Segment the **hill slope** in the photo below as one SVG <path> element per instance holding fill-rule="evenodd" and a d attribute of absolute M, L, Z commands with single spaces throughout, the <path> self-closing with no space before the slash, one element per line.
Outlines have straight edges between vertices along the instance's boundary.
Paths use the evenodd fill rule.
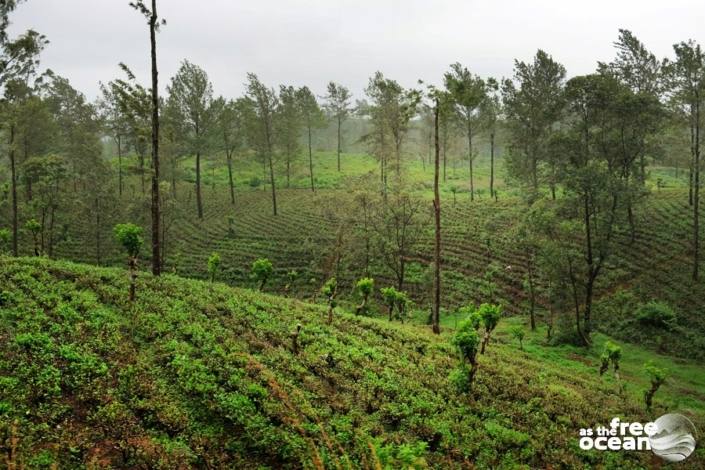
<path fill-rule="evenodd" d="M 146 468 L 208 467 L 249 468 L 399 468 L 406 465 L 458 468 L 574 467 L 641 468 L 656 462 L 650 452 L 588 452 L 577 449 L 578 428 L 606 424 L 615 415 L 644 422 L 663 413 L 663 408 L 646 417 L 635 389 L 621 398 L 611 378 L 599 379 L 593 357 L 561 358 L 531 342 L 523 352 L 501 332 L 481 360 L 473 394 L 459 394 L 446 379 L 457 361 L 447 332 L 437 337 L 422 329 L 337 312 L 330 327 L 321 307 L 225 286 L 167 276 L 158 279 L 141 274 L 134 306 L 127 303 L 127 277 L 124 271 L 36 259 L 0 258 L 0 447 L 2 463 L 40 469 L 56 462 L 61 469 L 86 465 Z M 690 415 L 699 429 L 705 429 L 701 404 L 705 385 L 682 381 L 683 390 L 662 392 L 682 399 L 679 410 Z M 682 376 L 705 377 L 702 367 L 683 364 Z M 705 456 L 701 450 L 686 463 L 705 466 Z M 295 352 L 290 333 L 300 324 L 302 328 Z M 681 365 L 672 363 L 676 377 Z"/>

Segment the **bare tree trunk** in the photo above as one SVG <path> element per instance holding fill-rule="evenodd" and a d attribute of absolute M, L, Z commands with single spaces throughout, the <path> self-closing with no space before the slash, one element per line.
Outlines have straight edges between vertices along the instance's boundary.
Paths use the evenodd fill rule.
<path fill-rule="evenodd" d="M 95 207 L 96 221 L 95 219 L 96 227 L 95 235 L 96 249 L 96 264 L 101 266 L 101 241 L 100 232 L 101 224 L 100 213 L 99 200 L 96 196 L 95 201 Z"/>
<path fill-rule="evenodd" d="M 314 177 L 313 169 L 312 150 L 312 136 L 311 127 L 309 124 L 308 129 L 308 142 L 309 160 L 310 178 L 311 188 L 312 192 L 315 192 Z M 338 149 L 338 171 L 340 171 L 340 149 Z"/>
<path fill-rule="evenodd" d="M 50 215 L 49 213 L 50 220 L 48 230 L 48 255 L 50 258 L 53 257 L 54 233 L 55 211 L 56 206 L 52 200 L 50 207 Z"/>
<path fill-rule="evenodd" d="M 337 130 L 337 169 L 340 173 L 341 169 L 341 146 L 342 148 L 341 139 L 341 132 L 342 120 L 340 116 L 338 116 L 337 123 L 338 123 Z"/>
<path fill-rule="evenodd" d="M 273 211 L 273 215 L 277 216 L 277 209 L 276 194 L 274 174 L 272 157 L 270 149 L 268 157 L 269 162 L 270 178 L 272 195 Z"/>
<path fill-rule="evenodd" d="M 150 23 L 151 63 L 152 87 L 152 186 L 151 205 L 152 227 L 152 274 L 159 277 L 161 270 L 160 227 L 160 200 L 159 189 L 160 170 L 159 163 L 159 107 L 158 84 L 157 51 L 156 53 L 156 29 L 158 20 L 156 6 L 156 0 L 152 0 L 152 7 Z"/>
<path fill-rule="evenodd" d="M 699 273 L 699 260 L 700 256 L 699 249 L 699 197 L 700 175 L 700 113 L 700 102 L 698 98 L 695 104 L 695 138 L 693 150 L 694 152 L 694 180 L 693 207 L 694 221 L 693 228 L 694 246 L 693 269 L 693 279 L 698 281 Z"/>
<path fill-rule="evenodd" d="M 438 335 L 440 331 L 439 321 L 440 317 L 441 268 L 441 226 L 439 186 L 439 166 L 440 154 L 438 130 L 439 118 L 439 102 L 436 98 L 434 114 L 435 143 L 434 176 L 434 211 L 435 233 L 434 260 L 434 299 L 432 325 L 433 332 Z"/>
<path fill-rule="evenodd" d="M 494 198 L 494 162 L 495 140 L 495 134 L 493 130 L 490 135 L 490 198 Z"/>
<path fill-rule="evenodd" d="M 15 125 L 11 123 L 10 131 L 9 154 L 11 170 L 11 181 L 12 203 L 12 225 L 13 235 L 12 248 L 14 257 L 18 256 L 18 212 L 17 189 L 17 180 L 15 154 L 14 146 L 15 130 Z"/>
<path fill-rule="evenodd" d="M 470 123 L 468 123 L 468 130 L 467 128 L 468 136 L 468 147 L 469 163 L 470 191 L 470 195 L 471 201 L 474 201 L 474 189 L 473 166 L 472 143 L 472 129 Z"/>
<path fill-rule="evenodd" d="M 118 155 L 118 182 L 119 196 L 122 197 L 123 189 L 123 179 L 122 156 L 122 152 L 121 137 L 117 135 L 116 140 Z"/>
<path fill-rule="evenodd" d="M 233 176 L 232 165 L 232 152 L 228 151 L 227 156 L 227 163 L 228 173 L 229 187 L 231 200 L 231 204 L 235 205 L 235 196 Z"/>
<path fill-rule="evenodd" d="M 199 219 L 203 219 L 203 211 L 201 189 L 201 156 L 199 151 L 196 155 L 196 190 L 197 210 Z"/>

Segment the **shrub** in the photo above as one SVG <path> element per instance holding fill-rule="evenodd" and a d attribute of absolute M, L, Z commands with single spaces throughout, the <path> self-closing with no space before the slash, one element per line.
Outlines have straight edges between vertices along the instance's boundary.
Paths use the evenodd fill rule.
<path fill-rule="evenodd" d="M 368 310 L 367 302 L 368 304 L 369 295 L 373 292 L 374 286 L 374 279 L 366 277 L 360 279 L 356 284 L 356 288 L 358 292 L 362 295 L 362 300 L 361 304 L 356 307 L 356 314 L 366 314 Z"/>
<path fill-rule="evenodd" d="M 403 323 L 406 312 L 406 308 L 411 302 L 406 292 L 402 291 L 398 291 L 395 301 L 395 305 L 396 305 L 399 317 L 402 322 Z"/>
<path fill-rule="evenodd" d="M 333 311 L 336 305 L 335 297 L 337 293 L 337 281 L 335 277 L 331 277 L 322 287 L 321 292 L 327 299 L 329 307 L 328 310 L 328 324 L 331 324 L 332 322 Z"/>
<path fill-rule="evenodd" d="M 387 287 L 379 289 L 384 301 L 388 308 L 388 313 L 389 321 L 391 321 L 394 307 L 396 303 L 398 292 L 394 287 Z"/>
<path fill-rule="evenodd" d="M 253 188 L 257 188 L 262 184 L 262 180 L 258 177 L 252 177 L 248 182 L 249 186 Z"/>
<path fill-rule="evenodd" d="M 469 304 L 469 305 L 461 307 L 457 310 L 457 314 L 467 320 L 471 322 L 476 330 L 478 330 L 482 324 L 482 320 L 477 309 L 474 304 Z"/>
<path fill-rule="evenodd" d="M 618 373 L 619 365 L 619 360 L 621 359 L 622 351 L 620 346 L 610 341 L 606 341 L 603 352 L 601 355 L 601 365 L 599 373 L 602 375 L 606 372 L 609 367 L 609 364 L 612 363 L 615 375 L 619 374 Z"/>
<path fill-rule="evenodd" d="M 212 282 L 214 281 L 219 268 L 221 263 L 221 258 L 219 254 L 214 252 L 209 256 L 207 263 L 208 272 L 210 277 L 210 281 Z"/>
<path fill-rule="evenodd" d="M 461 363 L 458 369 L 451 375 L 451 379 L 456 385 L 463 384 L 464 388 L 463 391 L 468 391 L 472 385 L 477 367 L 477 360 L 476 360 L 480 338 L 474 325 L 471 321 L 467 320 L 461 323 L 452 339 L 452 343 L 458 350 Z M 458 377 L 462 372 L 468 380 L 463 381 Z M 466 367 L 469 363 L 470 368 Z"/>
<path fill-rule="evenodd" d="M 523 350 L 523 340 L 525 336 L 525 331 L 524 327 L 520 325 L 516 325 L 511 328 L 510 332 L 513 338 L 517 339 L 519 341 L 520 349 L 521 350 Z"/>
<path fill-rule="evenodd" d="M 667 371 L 656 366 L 650 361 L 645 364 L 644 368 L 649 376 L 651 384 L 650 389 L 644 392 L 644 397 L 647 410 L 651 410 L 653 399 L 653 397 L 660 387 L 666 381 Z"/>
<path fill-rule="evenodd" d="M 670 330 L 676 325 L 676 313 L 668 304 L 656 301 L 651 301 L 641 306 L 637 311 L 637 318 L 640 323 Z"/>
<path fill-rule="evenodd" d="M 487 343 L 488 344 L 492 332 L 496 327 L 501 317 L 502 311 L 499 305 L 483 303 L 477 311 L 485 329 L 485 334 L 483 339 L 480 353 L 484 354 Z"/>
<path fill-rule="evenodd" d="M 143 244 L 142 232 L 142 228 L 130 223 L 125 224 L 119 224 L 114 227 L 114 234 L 116 239 L 125 250 L 129 257 L 137 258 Z"/>
<path fill-rule="evenodd" d="M 258 289 L 262 291 L 267 281 L 271 276 L 273 272 L 273 266 L 270 260 L 266 258 L 261 258 L 254 261 L 252 267 L 252 276 L 259 284 Z"/>
<path fill-rule="evenodd" d="M 42 230 L 42 226 L 36 219 L 31 219 L 26 222 L 24 227 L 32 236 L 35 256 L 40 256 L 39 236 Z"/>
<path fill-rule="evenodd" d="M 287 293 L 290 291 L 291 287 L 296 280 L 299 276 L 299 275 L 298 271 L 294 270 L 290 270 L 292 271 L 287 272 L 286 277 L 287 275 L 287 283 L 284 288 L 285 292 Z"/>
<path fill-rule="evenodd" d="M 7 229 L 0 229 L 0 253 L 9 250 L 9 246 L 11 238 L 11 232 Z"/>
<path fill-rule="evenodd" d="M 130 223 L 125 224 L 119 224 L 114 227 L 114 234 L 116 239 L 126 252 L 128 256 L 128 264 L 130 276 L 130 282 L 129 299 L 131 302 L 135 300 L 137 270 L 137 261 L 139 253 L 143 244 L 142 232 L 142 228 Z"/>

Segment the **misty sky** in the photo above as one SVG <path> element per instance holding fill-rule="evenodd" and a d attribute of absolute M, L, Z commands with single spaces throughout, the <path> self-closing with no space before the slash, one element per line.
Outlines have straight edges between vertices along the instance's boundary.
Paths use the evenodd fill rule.
<path fill-rule="evenodd" d="M 547 51 L 567 67 L 569 76 L 592 72 L 598 60 L 610 60 L 614 55 L 613 43 L 620 27 L 630 29 L 659 57 L 670 55 L 673 43 L 691 38 L 705 44 L 705 3 L 701 0 L 562 0 L 178 0 L 159 0 L 160 15 L 169 22 L 158 36 L 161 89 L 185 58 L 207 70 L 216 93 L 232 97 L 242 94 L 246 71 L 257 73 L 268 85 L 308 85 L 318 95 L 324 94 L 326 82 L 333 80 L 348 86 L 359 99 L 370 76 L 377 70 L 407 86 L 415 86 L 418 78 L 437 83 L 450 63 L 459 61 L 481 76 L 511 76 L 514 59 L 529 60 L 539 47 Z M 145 84 L 149 82 L 149 40 L 146 20 L 128 6 L 128 0 L 27 0 L 12 16 L 14 35 L 31 27 L 46 35 L 51 43 L 42 55 L 42 66 L 53 69 L 92 99 L 98 95 L 98 81 L 107 82 L 120 74 L 117 64 L 125 61 Z"/>

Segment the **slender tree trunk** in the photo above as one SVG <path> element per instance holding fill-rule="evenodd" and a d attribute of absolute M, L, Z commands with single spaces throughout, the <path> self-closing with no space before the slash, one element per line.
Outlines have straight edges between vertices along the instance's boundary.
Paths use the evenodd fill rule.
<path fill-rule="evenodd" d="M 235 205 L 235 196 L 234 185 L 232 165 L 232 152 L 228 150 L 227 155 L 227 161 L 228 175 L 230 195 L 231 200 L 231 204 Z"/>
<path fill-rule="evenodd" d="M 48 255 L 51 259 L 53 256 L 54 234 L 55 210 L 55 205 L 53 201 L 50 204 L 50 213 L 49 215 L 50 219 L 48 231 Z"/>
<path fill-rule="evenodd" d="M 276 194 L 274 174 L 272 157 L 271 152 L 271 148 L 268 153 L 269 168 L 270 172 L 270 177 L 272 196 L 273 211 L 273 215 L 277 216 L 277 209 Z"/>
<path fill-rule="evenodd" d="M 15 151 L 14 147 L 15 131 L 15 125 L 11 123 L 10 130 L 9 154 L 11 170 L 11 182 L 12 204 L 12 225 L 13 235 L 12 246 L 13 254 L 16 258 L 18 255 L 18 212 L 17 189 L 17 181 Z"/>
<path fill-rule="evenodd" d="M 440 154 L 438 130 L 439 120 L 439 102 L 436 98 L 434 114 L 434 127 L 435 131 L 434 142 L 435 148 L 434 171 L 434 211 L 435 233 L 434 260 L 434 299 L 432 325 L 433 333 L 440 334 L 440 303 L 441 281 L 441 214 L 439 188 L 439 166 Z"/>
<path fill-rule="evenodd" d="M 341 169 L 341 146 L 342 148 L 341 139 L 341 134 L 342 118 L 338 115 L 337 122 L 337 169 L 340 173 Z"/>
<path fill-rule="evenodd" d="M 177 196 L 176 183 L 177 165 L 177 161 L 176 156 L 172 155 L 171 162 L 171 180 L 172 194 L 174 198 L 175 200 Z"/>
<path fill-rule="evenodd" d="M 473 166 L 472 143 L 472 129 L 470 124 L 468 122 L 468 130 L 467 128 L 468 136 L 468 149 L 469 161 L 470 191 L 470 195 L 471 201 L 474 201 L 474 189 Z"/>
<path fill-rule="evenodd" d="M 101 224 L 100 213 L 99 200 L 97 196 L 94 201 L 95 205 L 96 221 L 95 220 L 96 226 L 95 238 L 96 246 L 96 264 L 100 266 L 102 261 L 101 258 L 101 241 L 100 232 Z"/>
<path fill-rule="evenodd" d="M 311 188 L 312 192 L 315 192 L 314 177 L 313 167 L 312 152 L 312 134 L 311 127 L 309 124 L 308 129 L 308 142 L 309 160 L 310 178 Z M 340 171 L 340 149 L 338 149 L 338 171 Z M 340 122 L 339 125 L 340 127 Z"/>
<path fill-rule="evenodd" d="M 442 149 L 443 165 L 443 182 L 445 183 L 447 180 L 447 139 L 448 141 L 447 131 L 444 130 L 443 141 Z"/>
<path fill-rule="evenodd" d="M 536 330 L 535 314 L 536 298 L 535 288 L 534 281 L 534 257 L 533 252 L 529 251 L 527 259 L 527 269 L 529 289 L 530 301 L 530 326 L 532 331 Z"/>
<path fill-rule="evenodd" d="M 26 193 L 27 201 L 31 202 L 33 198 L 32 182 L 32 178 L 30 174 L 25 174 L 26 188 Z M 29 142 L 26 136 L 23 140 L 23 157 L 25 158 L 22 160 L 26 163 L 29 158 Z"/>
<path fill-rule="evenodd" d="M 290 186 L 290 158 L 287 154 L 286 165 L 286 187 L 289 188 Z"/>
<path fill-rule="evenodd" d="M 494 131 L 490 133 L 490 198 L 494 198 L 494 162 L 495 140 L 495 135 Z"/>
<path fill-rule="evenodd" d="M 700 169 L 700 107 L 700 100 L 698 99 L 695 104 L 695 138 L 693 152 L 694 150 L 694 174 L 693 211 L 694 217 L 693 232 L 694 242 L 693 279 L 698 281 L 699 273 L 699 261 L 700 255 L 699 250 L 700 246 L 699 241 L 699 203 Z"/>
<path fill-rule="evenodd" d="M 119 196 L 122 197 L 123 191 L 123 179 L 122 156 L 122 152 L 121 137 L 117 135 L 116 140 L 118 155 L 118 182 Z"/>
<path fill-rule="evenodd" d="M 158 84 L 157 51 L 156 53 L 156 30 L 158 18 L 157 13 L 156 0 L 152 0 L 152 7 L 150 23 L 151 63 L 152 87 L 152 189 L 151 202 L 152 230 L 152 272 L 155 276 L 159 276 L 161 272 L 160 225 L 160 205 L 159 182 L 160 176 L 159 153 L 159 107 Z"/>
<path fill-rule="evenodd" d="M 203 212 L 201 190 L 201 156 L 199 151 L 196 155 L 196 190 L 197 210 L 199 219 L 203 219 Z"/>
<path fill-rule="evenodd" d="M 588 274 L 588 280 L 586 284 L 586 303 L 585 301 L 583 339 L 589 345 L 591 330 L 591 311 L 592 293 L 594 281 L 594 261 L 592 245 L 592 240 L 591 219 L 589 209 L 589 196 L 585 193 L 583 197 L 584 220 L 586 239 L 586 259 Z"/>

